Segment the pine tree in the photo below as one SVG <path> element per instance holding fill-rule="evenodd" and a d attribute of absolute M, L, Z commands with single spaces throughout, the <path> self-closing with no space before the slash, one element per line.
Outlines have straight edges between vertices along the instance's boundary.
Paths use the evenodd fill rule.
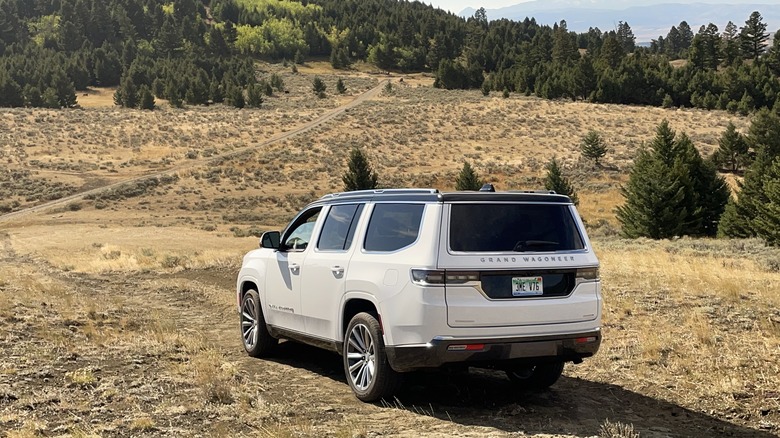
<path fill-rule="evenodd" d="M 740 43 L 737 26 L 733 22 L 729 21 L 721 35 L 721 43 L 722 45 L 721 49 L 723 58 L 722 61 L 723 65 L 728 66 L 734 65 L 739 60 L 741 60 L 741 52 Z"/>
<path fill-rule="evenodd" d="M 57 90 L 52 87 L 48 87 L 44 92 L 42 96 L 43 104 L 42 106 L 46 108 L 58 109 L 62 107 L 61 106 L 57 94 Z"/>
<path fill-rule="evenodd" d="M 686 221 L 686 227 L 685 234 L 695 236 L 705 236 L 714 237 L 717 233 L 718 225 L 730 195 L 730 190 L 724 178 L 718 175 L 714 164 L 703 159 L 691 140 L 685 133 L 681 133 L 676 140 L 676 146 L 679 156 L 679 161 L 688 177 L 690 186 L 686 188 L 686 194 L 687 210 L 690 214 Z"/>
<path fill-rule="evenodd" d="M 754 11 L 744 25 L 740 30 L 740 38 L 742 51 L 745 58 L 757 60 L 765 51 L 765 44 L 769 37 L 767 31 L 767 24 L 762 22 L 763 18 L 758 11 Z"/>
<path fill-rule="evenodd" d="M 767 173 L 764 177 L 763 189 L 767 202 L 759 205 L 758 214 L 754 222 L 754 227 L 757 235 L 766 241 L 768 245 L 776 246 L 780 246 L 780 157 L 774 160 Z"/>
<path fill-rule="evenodd" d="M 246 105 L 253 108 L 260 108 L 263 102 L 263 87 L 260 83 L 251 85 L 247 89 L 247 94 Z"/>
<path fill-rule="evenodd" d="M 224 101 L 224 91 L 219 80 L 213 79 L 210 86 L 209 93 L 210 98 L 212 102 L 216 103 L 220 103 Z"/>
<path fill-rule="evenodd" d="M 325 92 L 327 87 L 322 79 L 317 76 L 313 79 L 312 88 L 314 93 L 320 98 L 324 98 L 325 96 Z"/>
<path fill-rule="evenodd" d="M 139 94 L 139 106 L 141 109 L 152 110 L 155 108 L 155 101 L 154 96 L 149 87 L 145 83 L 140 87 Z"/>
<path fill-rule="evenodd" d="M 128 75 L 123 78 L 120 86 L 115 93 L 114 98 L 115 104 L 117 104 L 127 108 L 134 108 L 138 106 L 138 88 L 135 84 L 130 75 Z"/>
<path fill-rule="evenodd" d="M 157 52 L 162 58 L 176 54 L 183 47 L 183 38 L 181 32 L 181 28 L 177 27 L 172 16 L 166 16 L 163 24 L 153 42 L 153 45 Z"/>
<path fill-rule="evenodd" d="M 76 105 L 77 99 L 73 82 L 68 77 L 63 70 L 56 70 L 52 76 L 50 84 L 52 88 L 56 91 L 58 100 L 60 107 L 70 108 Z"/>
<path fill-rule="evenodd" d="M 625 199 L 625 204 L 616 209 L 616 217 L 621 224 L 623 234 L 628 238 L 647 237 L 658 239 L 682 235 L 683 225 L 679 218 L 687 214 L 683 201 L 685 193 L 683 187 L 670 168 L 648 151 L 644 150 L 640 154 L 631 172 L 627 185 L 621 188 L 621 192 Z"/>
<path fill-rule="evenodd" d="M 175 81 L 170 77 L 165 87 L 165 97 L 169 102 L 171 106 L 177 108 L 181 108 L 183 105 L 182 97 L 178 86 Z"/>
<path fill-rule="evenodd" d="M 367 158 L 363 151 L 359 148 L 355 147 L 351 151 L 348 165 L 348 169 L 342 177 L 345 191 L 366 190 L 377 188 L 378 175 L 372 170 Z"/>
<path fill-rule="evenodd" d="M 568 196 L 576 206 L 578 203 L 578 197 L 574 188 L 567 178 L 564 175 L 559 163 L 556 158 L 553 158 L 546 166 L 547 173 L 544 181 L 545 189 L 554 191 L 555 193 Z"/>
<path fill-rule="evenodd" d="M 764 187 L 764 178 L 768 173 L 773 160 L 780 155 L 780 116 L 766 109 L 757 112 L 754 116 L 746 139 L 749 147 L 757 155 L 747 170 L 743 181 L 738 184 L 739 189 L 737 198 L 731 198 L 721 219 L 718 230 L 718 235 L 724 237 L 756 237 L 757 233 L 755 222 L 762 205 L 769 203 Z"/>
<path fill-rule="evenodd" d="M 20 107 L 24 105 L 24 97 L 21 88 L 17 82 L 4 71 L 0 71 L 0 107 Z"/>
<path fill-rule="evenodd" d="M 340 78 L 339 78 L 336 85 L 337 92 L 340 94 L 344 94 L 347 90 L 347 89 L 342 79 Z"/>
<path fill-rule="evenodd" d="M 244 96 L 243 89 L 239 86 L 234 85 L 228 89 L 226 97 L 229 104 L 236 108 L 240 109 L 245 107 L 246 103 Z"/>
<path fill-rule="evenodd" d="M 484 182 L 472 167 L 469 162 L 465 162 L 456 180 L 455 187 L 456 191 L 477 191 L 483 186 Z"/>
<path fill-rule="evenodd" d="M 607 155 L 608 149 L 606 144 L 600 134 L 596 131 L 591 131 L 581 140 L 581 151 L 584 157 L 594 160 L 596 165 L 600 167 L 600 159 Z"/>
<path fill-rule="evenodd" d="M 280 92 L 284 92 L 285 90 L 285 86 L 283 80 L 278 74 L 275 73 L 271 75 L 270 84 L 272 87 Z"/>
<path fill-rule="evenodd" d="M 655 137 L 648 150 L 641 151 L 630 174 L 628 184 L 621 188 L 626 203 L 616 209 L 617 218 L 621 223 L 626 237 L 647 237 L 658 239 L 684 235 L 715 235 L 719 219 L 729 196 L 729 192 L 724 180 L 718 176 L 714 167 L 703 160 L 691 141 L 684 133 L 678 137 L 665 120 L 658 126 Z"/>
<path fill-rule="evenodd" d="M 736 130 L 736 126 L 730 122 L 719 140 L 719 148 L 715 153 L 712 160 L 719 166 L 725 167 L 732 172 L 738 172 L 746 163 L 748 159 L 748 145 L 743 135 Z"/>

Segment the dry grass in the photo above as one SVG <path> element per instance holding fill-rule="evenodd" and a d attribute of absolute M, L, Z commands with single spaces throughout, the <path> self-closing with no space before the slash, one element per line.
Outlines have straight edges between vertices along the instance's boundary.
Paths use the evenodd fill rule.
<path fill-rule="evenodd" d="M 780 283 L 780 253 L 754 241 L 681 240 L 656 242 L 618 240 L 614 208 L 623 201 L 618 191 L 640 146 L 650 140 L 662 118 L 689 135 L 705 154 L 711 153 L 729 120 L 744 130 L 748 120 L 724 113 L 547 101 L 522 97 L 481 96 L 480 91 L 448 92 L 430 88 L 429 76 L 392 76 L 393 90 L 302 136 L 212 164 L 199 160 L 259 142 L 314 118 L 388 77 L 367 65 L 356 65 L 351 73 L 335 72 L 324 63 L 311 62 L 292 75 L 288 66 L 261 65 L 261 75 L 282 74 L 289 93 L 271 97 L 260 111 L 239 111 L 221 107 L 130 111 L 100 106 L 109 89 L 90 96 L 96 107 L 70 111 L 8 110 L 0 111 L 1 208 L 17 210 L 52 196 L 164 169 L 175 169 L 171 183 L 147 187 L 134 196 L 101 196 L 0 226 L 0 358 L 0 428 L 13 436 L 63 435 L 366 436 L 374 435 L 497 436 L 522 430 L 551 436 L 641 432 L 663 422 L 652 417 L 616 416 L 588 398 L 593 388 L 609 394 L 612 410 L 623 408 L 614 391 L 695 412 L 697 428 L 716 418 L 753 429 L 780 422 Z M 303 204 L 325 193 L 339 190 L 348 152 L 354 145 L 365 148 L 384 186 L 430 186 L 450 191 L 464 159 L 501 189 L 539 189 L 547 159 L 560 158 L 580 193 L 580 209 L 602 263 L 605 336 L 602 352 L 579 367 L 567 367 L 568 381 L 561 384 L 573 396 L 498 405 L 493 393 L 485 407 L 473 406 L 469 388 L 452 396 L 464 409 L 422 404 L 407 408 L 358 404 L 342 380 L 337 358 L 334 369 L 311 367 L 288 356 L 276 361 L 249 361 L 242 355 L 235 325 L 233 279 L 242 254 L 256 246 L 260 231 L 280 228 Z M 603 132 L 611 150 L 601 169 L 579 159 L 578 139 L 591 128 Z M 346 79 L 349 95 L 312 100 L 311 75 L 323 76 L 331 93 L 339 76 Z M 586 410 L 577 417 L 562 416 L 555 406 L 568 404 L 565 409 Z M 504 389 L 503 379 L 487 383 Z M 329 356 L 311 360 L 331 364 Z M 579 391 L 580 383 L 597 385 Z"/>
<path fill-rule="evenodd" d="M 780 333 L 776 328 L 780 320 L 780 279 L 775 268 L 768 262 L 780 258 L 780 251 L 767 248 L 757 241 L 726 241 L 684 239 L 676 241 L 635 241 L 609 240 L 596 242 L 603 269 L 605 343 L 601 352 L 584 367 L 574 368 L 576 375 L 614 383 L 616 375 L 628 387 L 687 406 L 697 406 L 701 409 L 725 411 L 728 418 L 747 418 L 761 410 L 780 408 L 780 398 L 775 390 L 780 386 Z"/>

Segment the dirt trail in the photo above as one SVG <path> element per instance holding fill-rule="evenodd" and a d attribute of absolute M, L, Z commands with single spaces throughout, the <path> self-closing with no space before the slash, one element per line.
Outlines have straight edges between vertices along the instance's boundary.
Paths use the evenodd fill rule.
<path fill-rule="evenodd" d="M 114 182 L 28 208 L 0 216 L 0 223 L 10 221 L 37 212 L 43 211 L 75 201 L 84 199 L 86 196 L 98 194 L 110 189 L 149 178 L 171 175 L 184 170 L 204 165 L 219 163 L 227 159 L 239 156 L 253 150 L 271 145 L 291 138 L 309 131 L 314 128 L 328 122 L 352 108 L 379 95 L 388 80 L 383 80 L 375 87 L 359 95 L 349 102 L 325 113 L 312 121 L 270 138 L 265 141 L 211 157 L 191 160 L 164 170 L 147 173 L 142 175 Z"/>

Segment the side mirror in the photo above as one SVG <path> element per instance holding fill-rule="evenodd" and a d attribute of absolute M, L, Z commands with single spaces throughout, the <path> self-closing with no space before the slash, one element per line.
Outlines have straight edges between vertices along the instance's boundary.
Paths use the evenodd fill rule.
<path fill-rule="evenodd" d="M 263 248 L 275 249 L 279 249 L 280 245 L 280 231 L 269 231 L 263 233 L 260 239 L 260 247 Z"/>

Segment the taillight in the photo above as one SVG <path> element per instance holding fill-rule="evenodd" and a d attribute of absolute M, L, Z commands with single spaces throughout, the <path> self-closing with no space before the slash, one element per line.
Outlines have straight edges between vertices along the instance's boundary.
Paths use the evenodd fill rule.
<path fill-rule="evenodd" d="M 412 280 L 415 284 L 423 286 L 453 284 L 465 284 L 471 282 L 476 282 L 480 280 L 479 272 L 464 272 L 439 270 L 413 269 L 411 271 Z"/>
<path fill-rule="evenodd" d="M 584 281 L 594 281 L 599 279 L 599 267 L 593 267 L 591 268 L 585 268 L 577 269 L 576 274 L 577 280 Z"/>

